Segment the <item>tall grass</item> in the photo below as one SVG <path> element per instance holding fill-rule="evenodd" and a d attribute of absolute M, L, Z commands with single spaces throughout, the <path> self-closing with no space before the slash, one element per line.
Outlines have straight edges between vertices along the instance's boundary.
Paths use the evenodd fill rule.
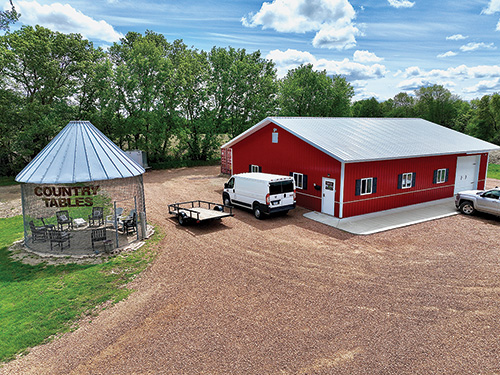
<path fill-rule="evenodd" d="M 9 256 L 8 246 L 14 241 L 23 237 L 22 216 L 0 220 L 0 361 L 12 359 L 16 354 L 45 341 L 54 334 L 67 331 L 78 318 L 106 301 L 118 302 L 126 297 L 133 291 L 120 287 L 128 282 L 144 269 L 155 256 L 155 246 L 161 237 L 157 235 L 139 250 L 113 258 L 105 263 L 94 265 L 69 264 L 56 266 L 43 264 L 33 266 L 14 261 Z"/>
<path fill-rule="evenodd" d="M 487 177 L 489 178 L 496 179 L 500 180 L 500 165 L 496 164 L 489 164 L 488 167 Z"/>

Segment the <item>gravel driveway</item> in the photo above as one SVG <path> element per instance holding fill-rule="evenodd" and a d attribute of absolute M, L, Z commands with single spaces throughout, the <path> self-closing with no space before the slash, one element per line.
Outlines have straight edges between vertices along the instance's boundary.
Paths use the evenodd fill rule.
<path fill-rule="evenodd" d="M 193 199 L 219 200 L 224 179 L 218 176 L 218 167 L 195 168 L 148 172 L 145 177 L 148 218 L 166 233 L 156 260 L 130 287 L 138 290 L 126 300 L 103 311 L 98 317 L 82 322 L 79 329 L 45 345 L 33 349 L 31 353 L 0 368 L 0 374 L 426 374 L 500 374 L 500 220 L 489 216 L 467 217 L 460 215 L 368 236 L 354 236 L 306 219 L 302 207 L 285 216 L 257 222 L 251 212 L 236 210 L 236 217 L 197 226 L 181 227 L 168 214 L 166 204 Z"/>

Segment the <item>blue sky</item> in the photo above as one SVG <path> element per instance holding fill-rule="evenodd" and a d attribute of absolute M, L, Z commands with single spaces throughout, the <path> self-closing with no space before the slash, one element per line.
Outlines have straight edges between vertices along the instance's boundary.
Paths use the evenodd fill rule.
<path fill-rule="evenodd" d="M 312 63 L 316 69 L 345 76 L 355 89 L 355 100 L 373 97 L 383 101 L 401 92 L 413 93 L 420 86 L 441 84 L 462 98 L 467 100 L 500 91 L 500 0 L 270 0 L 266 2 L 254 0 L 192 0 L 188 1 L 130 0 L 74 1 L 25 0 L 13 2 L 23 16 L 13 30 L 24 24 L 33 25 L 38 24 L 62 32 L 78 32 L 94 42 L 96 46 L 109 46 L 129 31 L 144 33 L 147 29 L 164 34 L 168 40 L 181 39 L 189 46 L 209 51 L 213 46 L 243 48 L 250 52 L 260 49 L 262 56 L 274 60 L 280 77 L 290 69 L 304 63 Z M 4 0 L 4 8 L 8 9 L 8 2 Z"/>

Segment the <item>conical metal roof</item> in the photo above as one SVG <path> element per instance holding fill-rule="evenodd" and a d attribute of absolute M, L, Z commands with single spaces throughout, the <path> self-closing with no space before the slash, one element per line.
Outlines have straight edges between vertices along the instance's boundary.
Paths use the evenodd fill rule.
<path fill-rule="evenodd" d="M 71 121 L 17 176 L 15 181 L 25 183 L 50 184 L 59 184 L 105 180 L 138 176 L 145 172 L 144 168 L 134 161 L 108 138 L 88 121 Z"/>

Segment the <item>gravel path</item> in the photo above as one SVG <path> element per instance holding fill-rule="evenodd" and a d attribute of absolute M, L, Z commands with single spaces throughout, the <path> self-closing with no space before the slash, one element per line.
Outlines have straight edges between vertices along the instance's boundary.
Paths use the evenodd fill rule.
<path fill-rule="evenodd" d="M 166 204 L 193 199 L 219 200 L 224 179 L 217 176 L 217 166 L 148 172 L 145 177 L 148 218 L 166 233 L 157 259 L 130 287 L 137 290 L 129 298 L 102 312 L 98 317 L 82 322 L 79 329 L 52 342 L 35 348 L 27 355 L 0 368 L 0 374 L 364 374 L 500 374 L 500 238 L 500 220 L 488 216 L 468 217 L 461 215 L 368 236 L 354 236 L 303 218 L 304 209 L 298 208 L 286 216 L 258 222 L 249 211 L 236 210 L 236 217 L 197 226 L 181 227 L 168 214 Z"/>

